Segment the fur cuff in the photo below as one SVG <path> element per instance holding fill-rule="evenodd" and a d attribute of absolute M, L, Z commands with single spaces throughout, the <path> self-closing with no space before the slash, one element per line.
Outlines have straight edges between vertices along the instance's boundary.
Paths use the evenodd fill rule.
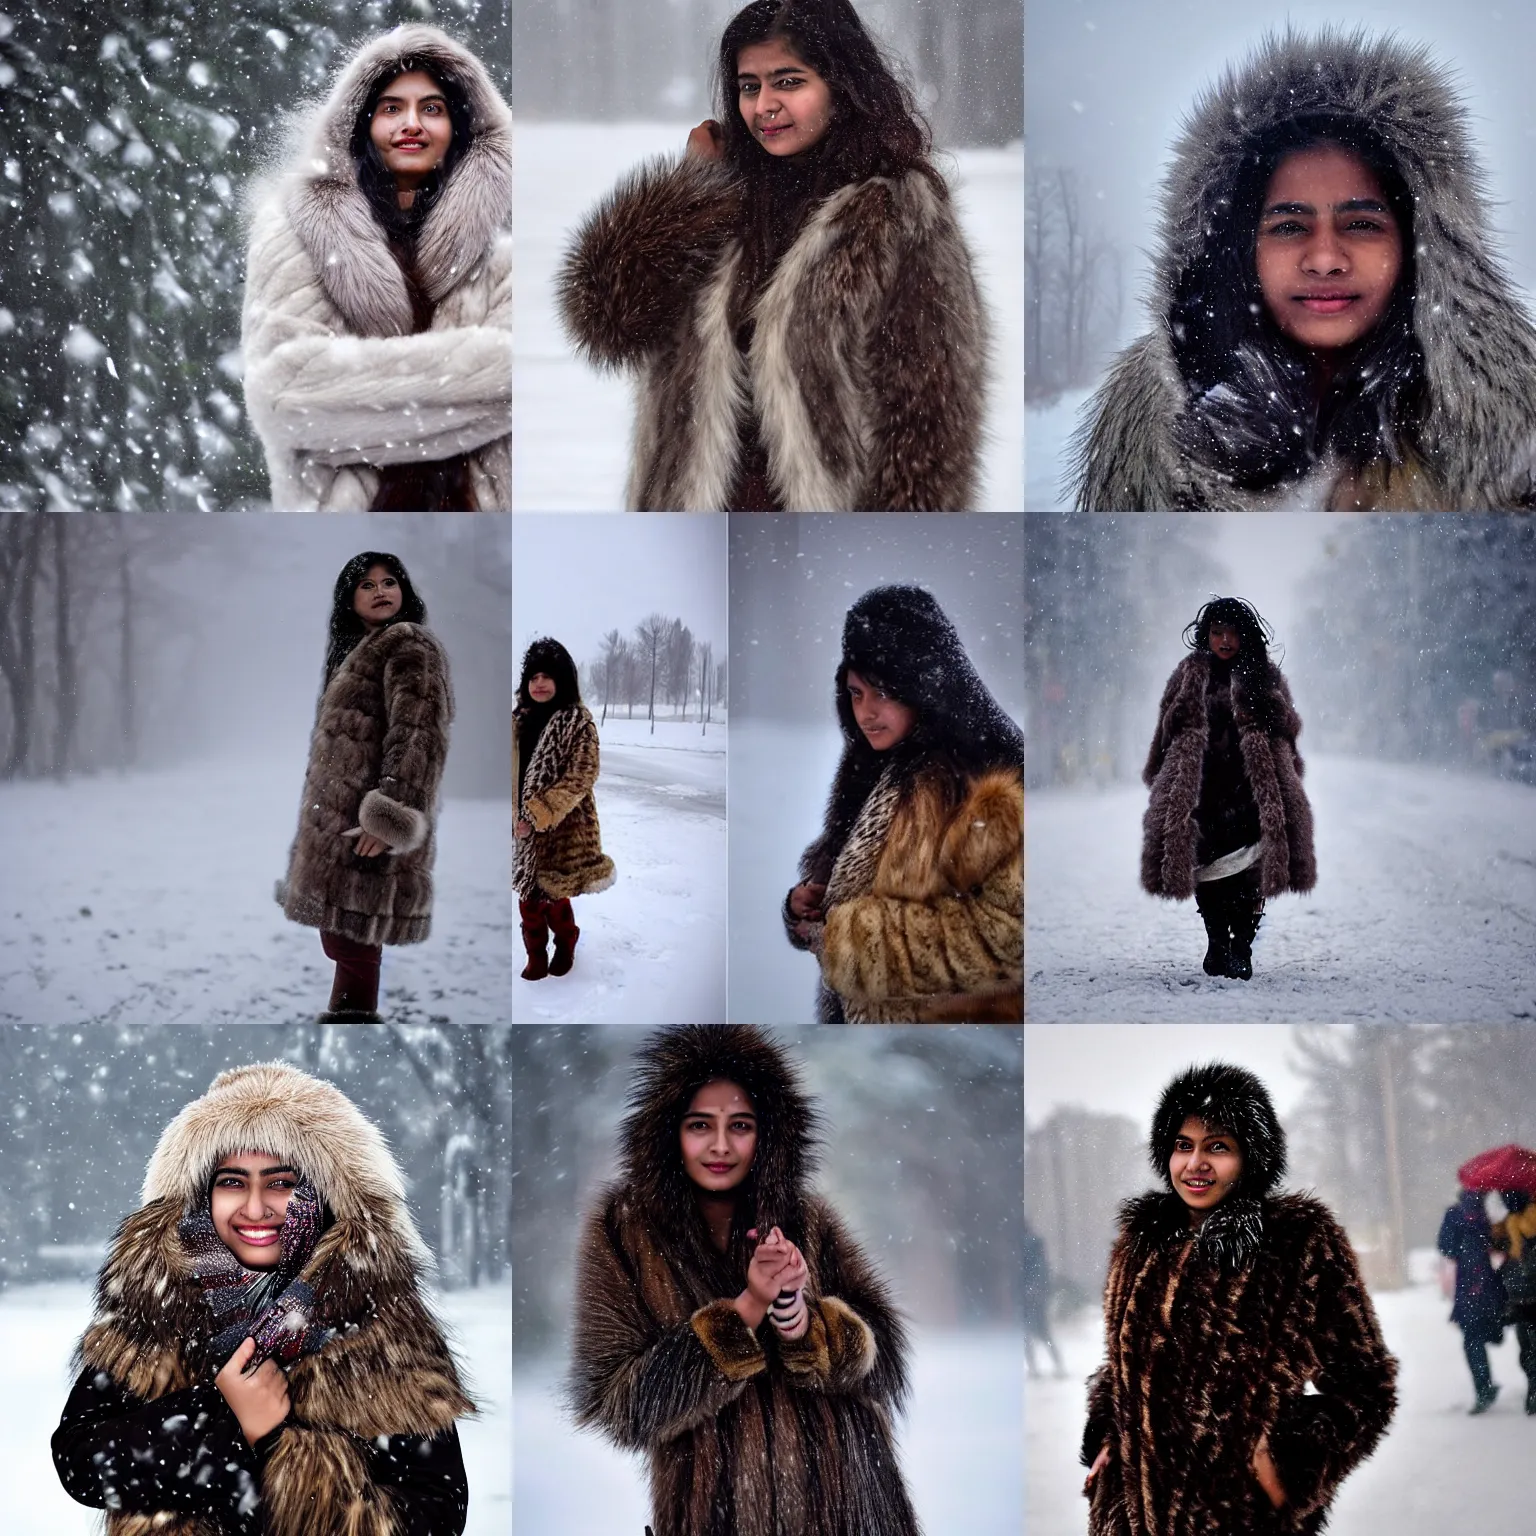
<path fill-rule="evenodd" d="M 729 1301 L 719 1299 L 696 1311 L 690 1320 L 693 1331 L 716 1366 L 729 1382 L 743 1382 L 766 1368 L 766 1359 L 761 1343 Z"/>
<path fill-rule="evenodd" d="M 802 1386 L 848 1388 L 867 1378 L 874 1365 L 878 1349 L 871 1329 L 848 1305 L 833 1296 L 812 1302 L 808 1307 L 809 1327 L 799 1340 L 780 1339 L 780 1350 L 787 1373 Z"/>
<path fill-rule="evenodd" d="M 427 816 L 385 795 L 378 788 L 367 792 L 359 806 L 358 821 L 364 832 L 387 843 L 392 853 L 409 853 L 423 845 L 431 826 Z"/>

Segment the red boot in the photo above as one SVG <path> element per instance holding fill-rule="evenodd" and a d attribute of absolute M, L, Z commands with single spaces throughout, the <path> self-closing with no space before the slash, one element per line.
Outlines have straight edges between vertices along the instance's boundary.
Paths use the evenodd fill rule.
<path fill-rule="evenodd" d="M 382 952 L 381 946 L 364 944 L 338 933 L 321 931 L 322 948 L 327 957 L 335 962 L 336 970 L 328 1008 L 316 1021 L 323 1023 L 381 1023 L 377 1010 Z"/>
<path fill-rule="evenodd" d="M 549 902 L 536 898 L 532 900 L 518 900 L 522 934 L 528 958 L 527 964 L 521 973 L 522 980 L 536 981 L 551 974 L 545 946 L 549 936 Z"/>
<path fill-rule="evenodd" d="M 574 952 L 580 931 L 575 922 L 571 902 L 567 897 L 546 904 L 549 924 L 554 936 L 554 952 L 549 964 L 549 975 L 562 977 L 572 969 Z"/>

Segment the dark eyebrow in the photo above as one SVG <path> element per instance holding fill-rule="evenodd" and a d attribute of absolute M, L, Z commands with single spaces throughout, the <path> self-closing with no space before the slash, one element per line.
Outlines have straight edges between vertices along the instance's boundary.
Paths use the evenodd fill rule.
<path fill-rule="evenodd" d="M 793 66 L 782 66 L 768 71 L 770 78 L 775 78 L 782 75 L 806 73 L 806 66 L 795 65 Z M 759 78 L 756 74 L 749 72 L 738 72 L 737 81 L 750 80 L 755 80 Z"/>
<path fill-rule="evenodd" d="M 215 1170 L 214 1178 L 226 1174 L 235 1174 L 245 1177 L 251 1177 L 251 1170 L 233 1165 L 224 1165 Z M 281 1173 L 296 1173 L 295 1169 L 287 1165 L 278 1166 L 262 1169 L 258 1176 L 267 1177 Z"/>
<path fill-rule="evenodd" d="M 1360 211 L 1365 211 L 1385 214 L 1391 212 L 1387 205 L 1375 199 L 1352 199 L 1333 205 L 1332 211 L 1338 213 Z M 1312 205 L 1299 202 L 1274 204 L 1265 210 L 1264 217 L 1286 214 L 1296 214 L 1315 217 L 1317 209 Z"/>
<path fill-rule="evenodd" d="M 433 93 L 417 98 L 418 102 L 445 102 L 446 98 L 439 93 Z M 386 94 L 378 98 L 377 106 L 386 102 L 404 102 L 406 98 L 396 95 Z"/>

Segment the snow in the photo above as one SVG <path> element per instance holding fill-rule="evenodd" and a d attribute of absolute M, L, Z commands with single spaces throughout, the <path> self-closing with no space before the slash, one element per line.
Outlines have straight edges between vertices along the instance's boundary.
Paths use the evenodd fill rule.
<path fill-rule="evenodd" d="M 241 759 L 73 781 L 0 784 L 0 846 L 7 850 L 7 891 L 26 894 L 25 906 L 0 908 L 0 1023 L 56 1024 L 89 1022 L 296 1023 L 312 1018 L 326 1003 L 332 971 L 314 930 L 288 922 L 273 899 L 296 825 L 304 763 L 286 758 L 277 764 Z M 393 1022 L 489 1023 L 506 1020 L 511 945 L 510 806 L 507 801 L 446 800 L 439 819 L 433 936 L 423 944 L 385 948 L 381 1010 Z"/>
<path fill-rule="evenodd" d="M 600 726 L 601 768 L 595 792 L 604 850 L 615 863 L 616 881 L 605 891 L 573 899 L 573 909 L 581 931 L 573 970 L 565 977 L 523 982 L 521 946 L 512 984 L 513 1023 L 718 1023 L 724 1019 L 726 996 L 726 789 L 727 727 L 713 722 L 702 736 L 698 721 L 658 721 L 653 736 L 646 720 L 619 715 Z"/>
<path fill-rule="evenodd" d="M 1203 975 L 1204 932 L 1193 902 L 1169 903 L 1143 893 L 1139 884 L 1140 823 L 1148 792 L 1140 785 L 1031 791 L 1027 806 L 1026 966 L 1029 1017 L 1036 1022 L 1339 1022 L 1359 1020 L 1485 1023 L 1536 1019 L 1536 978 L 1529 964 L 1536 897 L 1536 789 L 1463 772 L 1320 755 L 1309 756 L 1305 783 L 1314 809 L 1319 880 L 1314 894 L 1271 899 L 1254 950 L 1255 978 L 1247 983 Z"/>
<path fill-rule="evenodd" d="M 514 301 L 513 413 L 519 451 L 514 463 L 514 504 L 529 511 L 613 510 L 623 503 L 633 399 L 628 376 L 596 372 L 572 353 L 559 322 L 552 289 L 556 269 L 577 225 L 627 171 L 654 157 L 680 154 L 692 124 L 520 123 L 515 130 L 516 183 L 514 201 L 518 280 Z M 976 510 L 1019 510 L 1023 488 L 1020 443 L 1023 427 L 1023 153 L 1020 145 L 1004 149 L 959 150 L 940 160 L 954 187 L 962 225 L 975 253 L 978 276 L 995 329 L 982 489 Z"/>
<path fill-rule="evenodd" d="M 1382 1533 L 1443 1533 L 1463 1528 L 1471 1517 L 1480 1529 L 1521 1528 L 1529 1519 L 1529 1494 L 1519 1470 L 1529 1464 L 1532 1424 L 1521 1411 L 1524 1387 L 1512 1331 L 1490 1357 L 1503 1395 L 1488 1415 L 1468 1417 L 1472 1389 L 1458 1330 L 1446 1322 L 1451 1306 L 1434 1284 L 1372 1295 L 1386 1341 L 1400 1362 L 1399 1405 L 1392 1425 L 1376 1453 L 1347 1479 L 1329 1517 L 1328 1536 L 1378 1536 Z M 1030 1378 L 1025 1389 L 1025 1460 L 1029 1530 L 1037 1536 L 1070 1536 L 1086 1530 L 1087 1504 L 1080 1494 L 1084 1473 L 1077 1461 L 1086 1405 L 1085 1381 L 1102 1357 L 1102 1319 L 1089 1310 L 1057 1330 L 1067 1379 Z"/>
<path fill-rule="evenodd" d="M 67 1362 L 91 1315 L 91 1287 L 85 1283 L 59 1282 L 0 1290 L 0 1356 L 6 1360 L 6 1391 L 0 1399 L 0 1478 L 7 1490 L 4 1525 L 7 1536 L 94 1536 L 101 1528 L 101 1513 L 72 1502 L 53 1474 L 49 1442 L 73 1380 Z M 490 1286 L 444 1294 L 435 1301 L 481 1410 L 480 1418 L 463 1420 L 458 1426 L 470 1489 L 470 1508 L 466 1536 L 505 1536 L 511 1520 L 511 1471 L 507 1454 L 511 1384 L 511 1286 Z"/>
<path fill-rule="evenodd" d="M 913 1392 L 906 1419 L 897 1423 L 901 1467 L 924 1529 L 933 1536 L 962 1531 L 967 1536 L 1018 1536 L 1023 1518 L 1018 1452 L 1022 1430 L 1022 1336 L 1011 1331 L 953 1332 L 918 1328 L 913 1333 Z M 559 1403 L 561 1367 L 555 1360 L 517 1360 L 514 1405 L 514 1491 L 519 1529 L 572 1536 L 610 1536 L 614 1532 L 642 1532 L 649 1515 L 643 1460 L 616 1449 L 595 1432 L 574 1430 Z"/>
<path fill-rule="evenodd" d="M 1064 393 L 1052 404 L 1028 408 L 1025 420 L 1025 509 L 1029 511 L 1057 511 L 1070 509 L 1070 501 L 1064 496 L 1062 482 L 1066 471 L 1069 440 L 1079 421 L 1082 407 L 1094 391 L 1090 387 Z"/>

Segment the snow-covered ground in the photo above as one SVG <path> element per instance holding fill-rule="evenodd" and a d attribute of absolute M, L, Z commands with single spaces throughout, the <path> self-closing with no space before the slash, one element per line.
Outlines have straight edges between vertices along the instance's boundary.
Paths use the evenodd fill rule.
<path fill-rule="evenodd" d="M 297 816 L 303 764 L 239 760 L 54 783 L 0 784 L 0 848 L 5 849 L 5 878 L 0 900 L 0 1023 L 75 1024 L 88 1022 L 297 1023 L 313 1017 L 327 1002 L 332 972 L 315 931 L 288 922 L 273 899 L 273 882 L 283 874 Z M 433 934 L 426 943 L 385 949 L 381 1009 L 392 1021 L 466 1024 L 506 1021 L 511 958 L 510 795 L 503 801 L 445 800 L 439 820 Z"/>
<path fill-rule="evenodd" d="M 1018 1333 L 1002 1331 L 968 1333 L 915 1330 L 913 1354 L 913 1391 L 907 1417 L 898 1427 L 902 1468 L 926 1536 L 1016 1536 L 1023 1527 L 1023 1485 L 1017 1454 L 1022 1430 L 1022 1339 Z M 643 1460 L 616 1449 L 595 1433 L 575 1430 L 561 1409 L 559 1394 L 561 1367 L 556 1361 L 518 1358 L 514 1404 L 514 1492 L 519 1530 L 565 1536 L 603 1536 L 644 1530 L 649 1513 Z"/>
<path fill-rule="evenodd" d="M 100 1531 L 101 1513 L 76 1504 L 64 1493 L 53 1471 L 49 1442 L 72 1383 L 68 1365 L 72 1350 L 91 1316 L 91 1288 L 85 1283 L 56 1283 L 0 1290 L 0 1355 L 5 1361 L 5 1391 L 0 1396 L 0 1485 L 6 1489 L 4 1514 L 0 1521 L 7 1536 L 93 1536 Z M 511 1524 L 510 1414 L 511 1384 L 511 1298 L 510 1285 L 444 1294 L 437 1309 L 448 1328 L 482 1414 L 458 1424 L 470 1491 L 470 1513 L 465 1536 L 506 1536 Z"/>
<path fill-rule="evenodd" d="M 598 373 L 577 358 L 566 341 L 553 300 L 553 277 L 577 225 L 625 172 L 651 157 L 680 154 L 692 124 L 615 124 L 521 123 L 515 131 L 517 273 L 514 312 L 514 507 L 525 511 L 614 510 L 623 505 L 632 409 L 631 383 L 625 376 Z M 1022 504 L 1023 352 L 1023 153 L 1021 145 L 999 150 L 962 150 L 945 159 L 995 330 L 982 491 L 975 510 L 1018 511 Z"/>
<path fill-rule="evenodd" d="M 1028 1017 L 1035 1022 L 1177 1021 L 1310 1022 L 1380 1021 L 1481 1022 L 1536 1020 L 1536 789 L 1468 773 L 1309 754 L 1306 784 L 1315 814 L 1319 881 L 1311 896 L 1271 899 L 1254 950 L 1255 977 L 1249 983 L 1204 975 L 1205 934 L 1193 902 L 1165 903 L 1139 888 L 1140 824 L 1148 792 L 1139 785 L 1031 791 L 1026 810 L 1026 961 Z"/>
<path fill-rule="evenodd" d="M 1029 511 L 1056 511 L 1069 509 L 1070 501 L 1064 497 L 1062 482 L 1067 465 L 1067 451 L 1070 438 L 1077 425 L 1082 406 L 1092 392 L 1091 387 L 1066 393 L 1048 406 L 1028 408 L 1025 419 L 1025 509 Z"/>
<path fill-rule="evenodd" d="M 1446 1322 L 1451 1307 L 1435 1284 L 1372 1296 L 1389 1347 L 1400 1361 L 1399 1404 L 1392 1426 L 1375 1454 L 1347 1480 L 1329 1518 L 1328 1536 L 1443 1536 L 1455 1530 L 1514 1530 L 1529 1527 L 1528 1469 L 1536 1442 L 1536 1422 L 1522 1414 L 1524 1385 L 1512 1332 L 1490 1356 L 1502 1396 L 1488 1415 L 1468 1417 L 1472 1391 L 1458 1330 Z M 1076 1536 L 1085 1531 L 1087 1505 L 1081 1494 L 1084 1471 L 1077 1462 L 1086 1404 L 1085 1380 L 1102 1358 L 1102 1319 L 1088 1311 L 1057 1331 L 1067 1377 L 1032 1377 L 1025 1386 L 1025 1439 L 1028 1530 L 1031 1536 Z"/>
<path fill-rule="evenodd" d="M 521 946 L 513 979 L 512 1018 L 516 1024 L 589 1023 L 640 1024 L 722 1022 L 726 1001 L 726 725 L 716 722 L 703 735 L 697 722 L 660 721 L 653 736 L 644 718 L 611 717 L 601 728 L 601 769 L 595 792 L 604 849 L 616 866 L 616 883 L 604 892 L 575 898 L 573 907 L 580 932 L 574 969 L 565 977 L 523 982 Z"/>

